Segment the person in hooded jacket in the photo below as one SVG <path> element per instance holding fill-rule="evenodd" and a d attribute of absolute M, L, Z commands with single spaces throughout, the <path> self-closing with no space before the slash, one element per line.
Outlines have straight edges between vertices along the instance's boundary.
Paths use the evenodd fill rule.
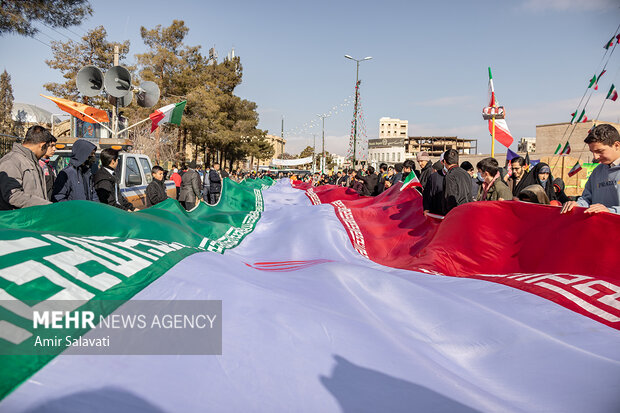
<path fill-rule="evenodd" d="M 531 185 L 541 185 L 550 201 L 557 200 L 557 198 L 553 183 L 553 177 L 549 165 L 543 162 L 540 162 L 531 169 L 519 182 L 515 191 L 518 194 L 525 188 Z"/>
<path fill-rule="evenodd" d="M 95 156 L 96 146 L 92 143 L 83 139 L 79 139 L 73 144 L 71 156 L 69 163 L 58 175 L 54 184 L 53 193 L 53 202 L 60 202 L 74 200 L 86 200 L 100 202 L 94 187 L 91 167 L 95 162 Z"/>
<path fill-rule="evenodd" d="M 115 172 L 118 163 L 119 151 L 111 148 L 102 149 L 100 156 L 101 166 L 95 174 L 93 179 L 95 190 L 100 202 L 127 211 L 135 211 L 134 207 L 121 192 L 118 178 Z"/>

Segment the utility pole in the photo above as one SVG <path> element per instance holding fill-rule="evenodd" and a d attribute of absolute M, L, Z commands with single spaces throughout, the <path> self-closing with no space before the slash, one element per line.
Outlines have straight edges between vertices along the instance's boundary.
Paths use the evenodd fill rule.
<path fill-rule="evenodd" d="M 369 60 L 373 58 L 369 56 L 362 59 L 356 59 L 348 55 L 343 56 L 348 59 L 356 61 L 356 79 L 355 94 L 354 115 L 353 148 L 352 158 L 353 168 L 357 167 L 356 166 L 356 150 L 357 128 L 358 109 L 359 97 L 359 88 L 360 84 L 359 77 L 359 65 L 361 61 Z"/>
<path fill-rule="evenodd" d="M 321 168 L 321 173 L 324 173 L 325 165 L 325 139 L 324 126 L 324 122 L 326 117 L 329 117 L 329 115 L 323 114 L 319 114 L 317 115 L 322 121 L 322 147 Z"/>
<path fill-rule="evenodd" d="M 316 157 L 316 134 L 313 134 L 313 171 L 311 172 L 315 173 L 316 171 L 316 163 L 315 165 Z"/>
<path fill-rule="evenodd" d="M 118 124 L 118 112 L 119 98 L 115 98 L 114 101 L 115 101 L 112 116 L 112 122 L 113 138 L 115 139 L 117 138 Z M 114 56 L 113 58 L 114 66 L 119 66 L 119 52 L 120 54 L 119 46 L 115 44 L 114 49 Z"/>

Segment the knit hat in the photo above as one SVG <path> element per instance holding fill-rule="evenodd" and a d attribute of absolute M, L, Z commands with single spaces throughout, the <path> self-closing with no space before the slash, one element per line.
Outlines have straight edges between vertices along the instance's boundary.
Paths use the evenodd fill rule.
<path fill-rule="evenodd" d="M 416 159 L 418 162 L 423 161 L 430 161 L 431 159 L 428 153 L 426 152 L 420 152 L 416 154 Z"/>

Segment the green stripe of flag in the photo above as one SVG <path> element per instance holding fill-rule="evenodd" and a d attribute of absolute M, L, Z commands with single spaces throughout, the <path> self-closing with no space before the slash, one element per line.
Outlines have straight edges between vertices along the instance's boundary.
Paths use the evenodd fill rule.
<path fill-rule="evenodd" d="M 128 300 L 146 287 L 187 256 L 205 250 L 221 253 L 236 246 L 254 229 L 263 209 L 262 189 L 274 183 L 270 178 L 248 180 L 238 183 L 224 178 L 220 203 L 211 206 L 201 202 L 192 212 L 185 211 L 176 200 L 169 199 L 150 208 L 134 213 L 129 213 L 107 205 L 88 201 L 74 201 L 0 212 L 0 245 L 4 246 L 0 254 L 0 291 L 4 297 L 12 297 L 25 305 L 26 300 L 41 301 L 51 299 L 59 292 L 64 292 L 64 299 L 73 297 L 89 300 L 78 309 L 93 311 L 97 320 L 110 314 L 120 305 L 118 300 Z M 0 400 L 64 350 L 62 346 L 47 354 L 32 355 L 35 339 L 32 322 L 0 306 L 0 321 L 4 322 L 3 336 L 8 335 L 6 327 L 10 325 L 13 331 L 20 330 L 25 335 L 14 343 L 4 338 L 0 340 L 0 352 L 2 360 L 0 372 Z M 87 330 L 71 329 L 52 330 L 59 337 L 80 337 Z M 29 273 L 32 281 L 25 283 L 10 279 Z M 62 268 L 52 262 L 62 262 Z M 107 276 L 94 280 L 105 272 Z M 85 275 L 77 278 L 80 271 Z"/>

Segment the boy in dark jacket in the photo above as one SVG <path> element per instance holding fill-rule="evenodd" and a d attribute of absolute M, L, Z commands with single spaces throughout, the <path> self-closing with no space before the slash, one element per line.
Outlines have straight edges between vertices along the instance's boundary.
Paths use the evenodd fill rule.
<path fill-rule="evenodd" d="M 128 211 L 135 211 L 134 207 L 121 193 L 118 180 L 116 175 L 115 170 L 118 165 L 118 158 L 119 152 L 111 148 L 102 149 L 100 156 L 101 162 L 101 166 L 94 175 L 94 186 L 100 202 Z"/>
<path fill-rule="evenodd" d="M 96 160 L 95 155 L 96 146 L 92 143 L 83 139 L 79 139 L 73 144 L 71 158 L 68 166 L 63 169 L 58 175 L 55 181 L 53 191 L 53 202 L 60 202 L 72 200 L 87 200 L 100 202 L 94 188 L 91 167 Z"/>
<path fill-rule="evenodd" d="M 152 168 L 152 173 L 153 181 L 149 183 L 146 189 L 146 203 L 147 207 L 152 206 L 164 201 L 168 198 L 164 181 L 164 171 L 162 167 L 157 165 Z"/>

